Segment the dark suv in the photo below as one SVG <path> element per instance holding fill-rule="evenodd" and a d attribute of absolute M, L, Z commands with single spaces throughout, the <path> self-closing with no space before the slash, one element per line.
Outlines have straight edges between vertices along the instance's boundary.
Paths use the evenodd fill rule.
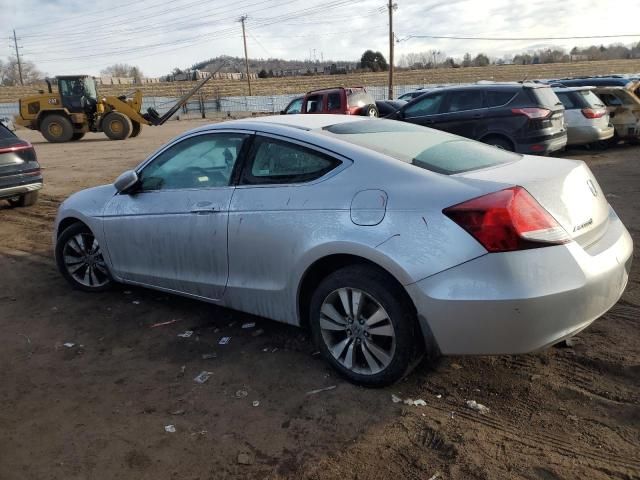
<path fill-rule="evenodd" d="M 401 109 L 387 117 L 438 129 L 493 145 L 508 150 L 522 153 L 547 154 L 565 147 L 567 140 L 563 105 L 549 86 L 535 83 L 487 83 L 453 87 L 443 87 L 423 95 L 409 102 Z"/>
<path fill-rule="evenodd" d="M 373 117 L 378 117 L 378 111 L 374 98 L 368 93 L 364 87 L 352 87 L 348 88 L 340 87 L 311 91 L 305 95 L 302 104 L 300 113 L 317 113 L 334 114 L 363 115 Z"/>
<path fill-rule="evenodd" d="M 0 122 L 0 199 L 8 200 L 11 205 L 17 207 L 33 205 L 36 201 L 38 196 L 38 190 L 42 188 L 43 182 L 40 168 L 32 145 L 28 142 L 20 139 Z"/>

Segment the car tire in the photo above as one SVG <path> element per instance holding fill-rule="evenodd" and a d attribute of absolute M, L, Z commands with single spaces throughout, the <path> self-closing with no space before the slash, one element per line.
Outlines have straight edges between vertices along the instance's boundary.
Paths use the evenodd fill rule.
<path fill-rule="evenodd" d="M 321 281 L 312 295 L 310 307 L 310 324 L 314 341 L 324 357 L 337 371 L 351 382 L 368 387 L 383 387 L 396 382 L 408 374 L 420 349 L 417 339 L 422 339 L 419 329 L 414 308 L 406 293 L 396 281 L 385 272 L 367 265 L 355 265 L 343 268 L 329 275 Z M 346 312 L 344 301 L 352 311 Z"/>
<path fill-rule="evenodd" d="M 363 109 L 363 112 L 364 116 L 373 117 L 378 117 L 379 113 L 377 109 L 374 105 L 369 105 Z"/>
<path fill-rule="evenodd" d="M 114 282 L 102 255 L 101 248 L 90 229 L 79 221 L 66 228 L 58 237 L 55 248 L 55 257 L 58 268 L 62 275 L 74 288 L 87 292 L 100 292 L 109 289 Z"/>
<path fill-rule="evenodd" d="M 112 140 L 124 140 L 129 137 L 132 129 L 131 122 L 128 117 L 119 112 L 113 111 L 104 116 L 102 123 L 102 129 L 108 138 Z"/>
<path fill-rule="evenodd" d="M 76 141 L 81 139 L 85 136 L 85 132 L 75 132 L 77 133 L 73 133 L 71 140 L 72 141 Z"/>
<path fill-rule="evenodd" d="M 9 202 L 12 207 L 26 207 L 34 205 L 37 201 L 39 192 L 38 191 L 34 191 L 23 194 L 16 198 L 9 199 Z"/>
<path fill-rule="evenodd" d="M 512 142 L 506 138 L 498 136 L 491 136 L 482 140 L 483 143 L 494 146 L 503 150 L 514 152 L 515 150 L 514 146 Z"/>
<path fill-rule="evenodd" d="M 57 114 L 48 114 L 40 123 L 40 131 L 46 140 L 52 143 L 61 143 L 70 141 L 73 136 L 73 126 L 70 120 L 65 116 Z"/>

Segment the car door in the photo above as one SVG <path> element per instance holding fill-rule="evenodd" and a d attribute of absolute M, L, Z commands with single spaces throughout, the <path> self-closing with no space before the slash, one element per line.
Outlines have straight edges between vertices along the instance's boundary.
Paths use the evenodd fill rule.
<path fill-rule="evenodd" d="M 456 90 L 448 91 L 443 102 L 442 112 L 438 117 L 438 128 L 447 132 L 473 139 L 479 138 L 479 134 L 483 130 L 482 125 L 486 116 L 487 110 L 484 97 L 484 91 L 477 89 L 471 89 L 467 90 Z"/>
<path fill-rule="evenodd" d="M 445 96 L 445 92 L 435 92 L 420 97 L 416 100 L 411 102 L 398 112 L 399 119 L 412 123 L 434 128 L 439 128 L 439 117 Z"/>
<path fill-rule="evenodd" d="M 341 228 L 345 221 L 350 222 L 349 209 L 351 195 L 346 198 L 340 195 L 328 179 L 350 165 L 350 160 L 342 158 L 334 153 L 287 138 L 265 134 L 257 134 L 229 208 L 229 278 L 224 301 L 229 307 L 273 319 L 291 322 L 297 317 L 294 307 L 297 290 L 289 286 L 301 256 L 326 235 L 326 229 Z"/>
<path fill-rule="evenodd" d="M 117 195 L 106 205 L 104 227 L 106 244 L 115 274 L 124 280 L 212 299 L 220 299 L 225 290 L 228 274 L 227 249 L 227 227 L 229 206 L 234 189 L 233 183 L 235 167 L 241 157 L 248 134 L 230 131 L 217 133 L 197 133 L 177 141 L 161 152 L 139 169 L 139 186 L 131 193 Z"/>

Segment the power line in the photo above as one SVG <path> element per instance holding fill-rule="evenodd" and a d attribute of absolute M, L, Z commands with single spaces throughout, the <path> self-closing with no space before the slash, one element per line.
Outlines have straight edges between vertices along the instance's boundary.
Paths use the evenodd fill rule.
<path fill-rule="evenodd" d="M 411 34 L 397 41 L 404 41 L 415 38 L 442 39 L 465 40 L 498 41 L 537 41 L 560 40 L 600 39 L 615 38 L 640 37 L 640 34 L 601 35 L 585 36 L 550 37 L 476 37 L 472 36 L 426 35 Z"/>
<path fill-rule="evenodd" d="M 233 36 L 234 28 L 229 28 L 206 34 L 200 34 L 177 41 L 167 42 L 160 42 L 155 44 L 131 47 L 125 47 L 120 49 L 100 51 L 92 47 L 91 54 L 81 55 L 41 60 L 37 63 L 49 63 L 82 59 L 87 58 L 92 58 L 98 55 L 107 56 L 135 52 L 143 52 L 170 45 L 178 47 L 169 49 L 169 51 L 184 47 L 209 41 L 214 38 L 229 38 Z M 282 21 L 315 14 L 325 10 L 327 8 L 336 8 L 345 6 L 354 2 L 351 0 L 336 0 L 323 4 L 314 7 L 302 9 L 266 19 L 262 21 L 251 24 L 253 28 L 261 28 L 278 23 Z"/>

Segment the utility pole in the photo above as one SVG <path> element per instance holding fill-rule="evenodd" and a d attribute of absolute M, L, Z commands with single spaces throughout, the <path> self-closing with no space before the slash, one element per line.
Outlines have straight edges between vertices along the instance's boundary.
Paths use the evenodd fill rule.
<path fill-rule="evenodd" d="M 20 82 L 21 85 L 24 85 L 23 80 L 21 64 L 19 50 L 15 29 L 13 31 L 13 36 L 16 54 L 18 66 Z"/>
<path fill-rule="evenodd" d="M 393 0 L 389 0 L 388 4 L 389 24 L 389 75 L 388 79 L 389 85 L 388 97 L 390 100 L 393 99 L 393 82 L 394 60 L 394 44 L 393 21 L 393 12 L 397 7 L 397 3 L 393 4 Z"/>
<path fill-rule="evenodd" d="M 253 95 L 252 94 L 251 89 L 251 85 L 249 73 L 249 67 L 248 60 L 247 47 L 245 29 L 245 22 L 247 19 L 247 15 L 243 15 L 240 19 L 242 26 L 243 41 L 244 45 L 245 63 L 247 79 L 249 96 Z"/>

